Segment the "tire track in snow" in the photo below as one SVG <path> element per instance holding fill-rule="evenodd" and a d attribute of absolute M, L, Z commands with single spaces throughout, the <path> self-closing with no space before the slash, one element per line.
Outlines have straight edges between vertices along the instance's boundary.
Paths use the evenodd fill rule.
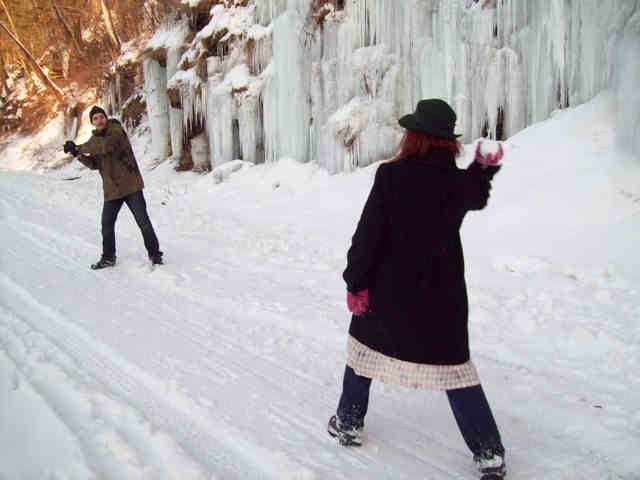
<path fill-rule="evenodd" d="M 295 463 L 283 453 L 275 452 L 246 441 L 240 432 L 229 426 L 216 422 L 191 399 L 177 392 L 167 393 L 163 384 L 135 366 L 126 362 L 116 353 L 104 345 L 96 343 L 89 335 L 59 316 L 47 306 L 41 304 L 25 290 L 0 272 L 0 284 L 4 291 L 12 292 L 12 297 L 4 300 L 8 309 L 13 312 L 29 310 L 38 317 L 38 328 L 27 316 L 23 317 L 27 324 L 47 337 L 60 349 L 68 353 L 93 377 L 126 402 L 142 411 L 153 424 L 165 430 L 181 444 L 185 450 L 222 478 L 286 478 L 313 479 L 313 473 Z"/>
<path fill-rule="evenodd" d="M 13 340 L 7 334 L 8 327 L 3 323 L 3 313 L 0 313 L 0 381 L 0 388 L 9 387 L 0 393 L 0 403 L 5 411 L 0 410 L 1 425 L 0 434 L 0 442 L 7 445 L 0 455 L 0 479 L 18 478 L 28 480 L 67 478 L 97 480 L 96 473 L 89 468 L 84 447 L 77 436 L 52 407 L 28 378 L 34 373 L 22 356 L 17 355 Z M 31 448 L 26 456 L 10 444 L 16 442 L 20 448 L 28 441 Z M 1 376 L 11 371 L 10 385 Z M 43 360 L 30 358 L 29 363 Z M 29 368 L 27 377 L 24 373 L 25 367 Z M 26 418 L 30 419 L 30 424 L 25 423 Z M 37 422 L 37 426 L 34 430 L 33 422 Z M 20 460 L 14 463 L 17 456 Z M 52 439 L 56 444 L 51 444 Z"/>
<path fill-rule="evenodd" d="M 42 336 L 27 328 L 22 321 L 2 309 L 0 313 L 0 325 L 2 329 L 0 340 L 5 352 L 17 366 L 17 368 L 77 439 L 89 464 L 97 474 L 96 478 L 114 479 L 125 478 L 129 479 L 146 478 L 187 478 L 197 480 L 205 478 L 198 468 L 181 458 L 180 449 L 157 434 L 152 434 L 149 426 L 131 409 L 97 392 L 86 388 L 78 382 L 77 376 L 80 371 L 69 372 L 60 364 L 70 364 L 69 360 Z M 160 460 L 163 458 L 171 459 L 168 463 Z M 154 452 L 159 447 L 163 447 L 161 452 Z"/>
<path fill-rule="evenodd" d="M 90 387 L 81 379 L 88 376 L 81 367 L 48 341 L 45 336 L 33 330 L 14 314 L 0 307 L 0 345 L 19 371 L 51 409 L 77 439 L 87 461 L 94 471 L 95 478 L 114 479 L 141 479 L 145 478 L 202 480 L 207 478 L 201 468 L 185 457 L 181 449 L 163 432 L 154 432 L 152 426 L 131 408 Z"/>

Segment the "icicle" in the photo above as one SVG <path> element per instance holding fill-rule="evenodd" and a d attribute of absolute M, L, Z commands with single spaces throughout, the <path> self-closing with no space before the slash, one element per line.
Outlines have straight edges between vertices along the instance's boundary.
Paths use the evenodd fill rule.
<path fill-rule="evenodd" d="M 183 108 L 178 108 L 170 107 L 169 112 L 171 147 L 173 157 L 177 159 L 181 158 L 183 150 Z M 167 76 L 170 80 L 174 76 L 177 70 L 181 54 L 180 48 L 176 46 L 172 46 L 167 49 Z"/>
<path fill-rule="evenodd" d="M 114 111 L 119 113 L 123 100 L 121 96 L 122 95 L 121 82 L 121 74 L 116 71 L 115 76 L 114 99 Z"/>
<path fill-rule="evenodd" d="M 496 139 L 498 116 L 498 112 L 504 108 L 504 67 L 501 55 L 497 55 L 489 67 L 486 84 L 485 97 L 487 112 L 488 126 L 490 138 Z"/>
<path fill-rule="evenodd" d="M 77 116 L 74 116 L 69 132 L 68 137 L 70 139 L 75 139 L 77 135 L 78 131 L 78 120 Z"/>
<path fill-rule="evenodd" d="M 524 91 L 525 89 L 521 63 L 517 55 L 512 49 L 504 48 L 502 51 L 502 56 L 504 60 L 504 80 L 505 96 L 502 107 L 504 112 L 504 138 L 508 138 L 525 127 L 526 123 L 526 106 L 524 102 Z"/>
<path fill-rule="evenodd" d="M 248 56 L 248 60 L 251 70 L 254 75 L 260 75 L 270 62 L 273 55 L 273 41 L 271 28 L 265 28 L 258 26 L 254 26 L 248 33 L 246 48 L 249 52 Z"/>
<path fill-rule="evenodd" d="M 207 115 L 207 93 L 205 85 L 198 78 L 191 82 L 180 84 L 180 94 L 183 113 L 183 129 L 185 133 L 204 123 Z"/>
<path fill-rule="evenodd" d="M 104 88 L 102 92 L 102 101 L 105 108 L 108 113 L 116 113 L 119 108 L 117 89 L 118 88 L 113 76 L 108 78 L 104 85 Z M 115 76 L 117 79 L 118 75 L 116 72 Z"/>

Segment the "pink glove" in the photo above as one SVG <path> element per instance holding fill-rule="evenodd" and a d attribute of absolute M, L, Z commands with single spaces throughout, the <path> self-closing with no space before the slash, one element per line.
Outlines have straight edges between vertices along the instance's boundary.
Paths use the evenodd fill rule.
<path fill-rule="evenodd" d="M 488 153 L 484 156 L 481 152 L 481 147 L 482 141 L 479 141 L 476 147 L 474 160 L 478 163 L 488 166 L 495 166 L 499 165 L 504 154 L 503 148 L 501 143 L 498 143 L 498 151 L 494 153 Z"/>
<path fill-rule="evenodd" d="M 361 315 L 367 311 L 369 304 L 369 293 L 367 289 L 365 289 L 353 294 L 347 290 L 347 305 L 350 312 L 356 316 Z"/>

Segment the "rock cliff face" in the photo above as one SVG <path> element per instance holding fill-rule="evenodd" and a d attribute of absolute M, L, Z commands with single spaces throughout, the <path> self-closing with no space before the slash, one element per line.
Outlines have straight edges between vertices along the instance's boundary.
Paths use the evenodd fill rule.
<path fill-rule="evenodd" d="M 256 163 L 288 157 L 315 162 L 333 172 L 348 170 L 393 155 L 401 133 L 396 121 L 399 116 L 412 110 L 418 99 L 432 97 L 446 99 L 458 112 L 457 131 L 468 141 L 483 135 L 504 140 L 531 123 L 547 118 L 554 110 L 586 101 L 605 89 L 614 89 L 619 99 L 620 136 L 623 145 L 640 153 L 640 66 L 640 1 L 632 0 L 595 1 L 543 0 L 528 2 L 520 0 L 242 0 L 232 1 L 184 0 L 174 18 L 155 33 L 140 56 L 144 71 L 144 94 L 152 132 L 154 155 L 160 160 L 172 154 L 183 168 L 208 169 L 237 158 Z M 123 98 L 114 86 L 115 79 L 109 83 L 109 99 Z M 119 100 L 109 102 L 114 110 L 121 107 Z"/>

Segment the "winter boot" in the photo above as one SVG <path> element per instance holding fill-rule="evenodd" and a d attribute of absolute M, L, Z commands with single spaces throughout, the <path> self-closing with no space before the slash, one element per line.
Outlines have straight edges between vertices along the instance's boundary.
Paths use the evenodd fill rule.
<path fill-rule="evenodd" d="M 152 265 L 163 265 L 163 257 L 162 259 L 163 254 L 164 253 L 159 251 L 156 253 L 148 255 Z"/>
<path fill-rule="evenodd" d="M 91 269 L 96 270 L 115 266 L 116 262 L 116 258 L 114 255 L 113 257 L 109 256 L 102 255 L 99 261 L 91 265 Z"/>
<path fill-rule="evenodd" d="M 503 480 L 506 476 L 506 468 L 503 456 L 497 454 L 487 453 L 489 454 L 478 456 L 479 455 L 474 456 L 474 460 L 481 474 L 480 480 Z"/>
<path fill-rule="evenodd" d="M 330 418 L 327 429 L 329 434 L 333 437 L 338 439 L 339 443 L 344 446 L 361 446 L 362 444 L 361 434 L 364 424 L 361 420 L 358 425 L 352 426 L 343 424 L 338 417 L 335 415 Z"/>

